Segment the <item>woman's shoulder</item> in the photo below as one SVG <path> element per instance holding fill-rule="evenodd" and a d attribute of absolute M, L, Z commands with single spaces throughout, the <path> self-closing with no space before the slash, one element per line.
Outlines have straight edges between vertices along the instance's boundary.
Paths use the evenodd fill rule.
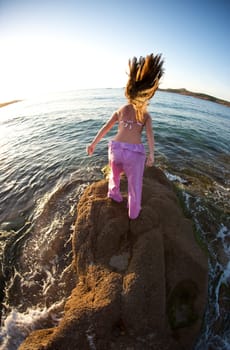
<path fill-rule="evenodd" d="M 151 116 L 150 113 L 146 111 L 144 114 L 144 118 L 146 122 L 150 117 L 151 120 Z"/>
<path fill-rule="evenodd" d="M 123 119 L 121 118 L 126 117 L 130 115 L 130 110 L 131 112 L 130 105 L 127 104 L 122 106 L 117 110 L 118 119 Z"/>
<path fill-rule="evenodd" d="M 147 125 L 152 126 L 152 118 L 149 112 L 145 112 L 144 117 L 144 125 L 147 126 Z"/>
<path fill-rule="evenodd" d="M 126 104 L 122 106 L 118 109 L 118 114 L 120 111 L 120 113 L 128 111 L 132 108 L 132 105 L 130 104 Z"/>

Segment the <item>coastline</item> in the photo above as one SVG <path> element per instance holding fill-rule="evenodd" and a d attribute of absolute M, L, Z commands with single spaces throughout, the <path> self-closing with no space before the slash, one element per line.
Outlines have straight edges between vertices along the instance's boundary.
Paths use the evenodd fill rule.
<path fill-rule="evenodd" d="M 0 103 L 0 108 L 1 108 L 14 103 L 20 102 L 23 100 L 11 100 L 13 101 L 3 102 L 5 103 Z"/>
<path fill-rule="evenodd" d="M 158 88 L 158 91 L 165 92 L 180 94 L 182 95 L 189 96 L 205 100 L 220 104 L 225 106 L 230 107 L 230 101 L 225 100 L 217 98 L 217 97 L 206 94 L 205 93 L 193 92 L 184 88 L 175 89 L 171 88 L 164 89 L 162 88 Z M 12 100 L 6 102 L 0 103 L 0 108 L 1 108 L 14 103 L 20 102 L 23 100 Z"/>
<path fill-rule="evenodd" d="M 183 95 L 190 96 L 201 99 L 206 100 L 220 104 L 230 107 L 230 101 L 223 100 L 210 95 L 209 95 L 202 93 L 198 93 L 187 90 L 185 88 L 175 89 L 170 88 L 166 89 L 163 89 L 159 88 L 158 91 L 166 92 L 175 93 Z"/>

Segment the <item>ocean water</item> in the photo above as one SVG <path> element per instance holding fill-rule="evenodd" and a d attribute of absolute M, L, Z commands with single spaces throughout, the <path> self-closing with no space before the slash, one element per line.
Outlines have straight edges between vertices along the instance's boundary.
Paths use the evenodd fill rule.
<path fill-rule="evenodd" d="M 103 177 L 101 170 L 107 163 L 107 143 L 116 131 L 116 127 L 98 144 L 95 153 L 92 157 L 87 157 L 85 149 L 98 130 L 116 109 L 125 103 L 123 89 L 95 89 L 93 90 L 80 90 L 42 96 L 36 99 L 26 100 L 0 109 L 0 287 L 1 309 L 0 349 L 15 350 L 32 330 L 56 325 L 62 317 L 64 304 L 76 282 L 71 266 L 72 259 L 71 242 L 76 216 L 76 208 L 79 198 L 87 185 Z M 230 349 L 230 178 L 230 108 L 207 101 L 165 92 L 157 92 L 149 106 L 154 128 L 156 165 L 162 169 L 170 180 L 176 184 L 186 214 L 193 219 L 196 227 L 199 243 L 207 249 L 209 258 L 209 293 L 203 325 L 194 350 Z M 146 139 L 143 135 L 143 142 L 146 146 Z"/>

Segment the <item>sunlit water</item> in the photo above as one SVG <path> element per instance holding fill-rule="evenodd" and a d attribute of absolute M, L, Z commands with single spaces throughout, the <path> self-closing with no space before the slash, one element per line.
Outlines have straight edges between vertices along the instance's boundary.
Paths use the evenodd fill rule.
<path fill-rule="evenodd" d="M 98 90 L 82 90 L 44 96 L 39 99 L 20 102 L 0 109 L 0 261 L 1 265 L 0 280 L 1 291 L 0 296 L 2 302 L 0 339 L 1 349 L 15 350 L 31 330 L 44 327 L 50 327 L 58 323 L 63 314 L 64 303 L 76 283 L 76 277 L 71 267 L 72 258 L 71 241 L 77 213 L 76 208 L 79 198 L 87 185 L 94 181 L 102 178 L 101 168 L 107 164 L 107 143 L 117 129 L 112 130 L 98 145 L 93 158 L 86 155 L 85 148 L 112 112 L 125 102 L 122 89 L 102 89 Z M 229 196 L 230 178 L 230 108 L 190 97 L 169 93 L 157 92 L 148 109 L 153 117 L 156 149 L 156 163 L 177 186 L 187 214 L 194 220 L 202 245 L 206 246 L 209 253 L 209 296 L 202 331 L 197 340 L 195 350 L 230 349 L 230 261 Z M 143 141 L 146 146 L 146 140 L 144 136 Z"/>

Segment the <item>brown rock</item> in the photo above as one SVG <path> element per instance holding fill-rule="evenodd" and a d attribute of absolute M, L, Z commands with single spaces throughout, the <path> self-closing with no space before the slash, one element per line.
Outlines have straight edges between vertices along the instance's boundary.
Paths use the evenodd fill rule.
<path fill-rule="evenodd" d="M 170 183 L 158 168 L 150 168 L 145 171 L 143 186 L 142 212 L 137 220 L 128 220 L 127 209 L 126 180 L 122 179 L 121 184 L 125 199 L 123 203 L 115 203 L 106 197 L 107 191 L 107 182 L 103 180 L 93 184 L 86 189 L 78 205 L 78 217 L 73 240 L 74 262 L 79 282 L 66 304 L 64 317 L 58 326 L 52 330 L 34 331 L 20 347 L 20 350 L 40 350 L 111 349 L 141 350 L 145 349 L 164 350 L 192 349 L 200 329 L 207 296 L 207 258 L 195 241 L 191 222 L 184 217 Z M 41 340 L 39 344 L 38 336 Z"/>

